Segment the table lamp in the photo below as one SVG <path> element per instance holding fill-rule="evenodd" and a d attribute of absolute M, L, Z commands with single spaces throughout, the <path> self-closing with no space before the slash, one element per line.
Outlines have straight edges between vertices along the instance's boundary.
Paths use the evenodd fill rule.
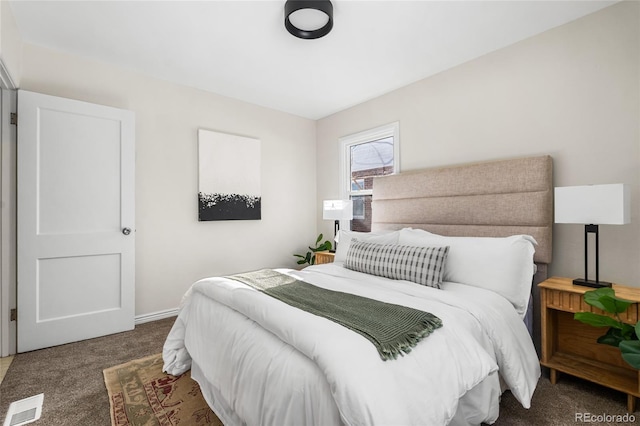
<path fill-rule="evenodd" d="M 599 230 L 598 225 L 620 225 L 630 223 L 630 186 L 625 184 L 607 184 L 605 185 L 595 185 L 560 187 L 555 187 L 555 223 L 573 223 L 585 225 L 584 237 L 585 241 L 585 261 L 584 265 L 585 271 L 584 278 L 574 279 L 572 284 L 596 288 L 605 287 L 611 287 L 611 283 L 600 281 L 599 276 Z M 595 280 L 589 280 L 588 273 L 588 235 L 591 233 L 595 234 Z"/>
<path fill-rule="evenodd" d="M 340 228 L 340 220 L 352 220 L 353 216 L 353 204 L 351 200 L 323 200 L 323 220 L 334 220 L 334 239 Z"/>

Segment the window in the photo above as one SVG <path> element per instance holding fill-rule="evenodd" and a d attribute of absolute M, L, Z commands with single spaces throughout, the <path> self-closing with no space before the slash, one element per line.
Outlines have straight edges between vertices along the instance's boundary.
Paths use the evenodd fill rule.
<path fill-rule="evenodd" d="M 346 228 L 346 223 L 341 224 L 342 228 L 368 233 L 371 229 L 371 206 L 373 182 L 373 177 L 399 173 L 399 123 L 395 122 L 384 126 L 344 137 L 340 139 L 341 149 L 341 172 L 342 198 L 353 200 L 353 219 Z"/>

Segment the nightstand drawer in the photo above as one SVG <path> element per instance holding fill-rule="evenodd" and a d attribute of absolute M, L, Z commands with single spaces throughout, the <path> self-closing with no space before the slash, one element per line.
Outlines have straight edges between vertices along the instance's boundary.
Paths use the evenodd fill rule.
<path fill-rule="evenodd" d="M 614 316 L 599 309 L 589 305 L 584 300 L 584 295 L 577 293 L 569 293 L 564 290 L 555 290 L 547 288 L 545 289 L 547 301 L 547 307 L 553 309 L 561 311 L 574 313 L 581 312 L 591 312 L 603 315 Z M 632 305 L 624 312 L 620 314 L 620 319 L 624 322 L 634 325 L 638 322 L 638 303 Z"/>
<path fill-rule="evenodd" d="M 316 264 L 320 264 L 331 263 L 333 262 L 335 257 L 335 253 L 333 253 L 326 251 L 322 251 L 324 252 L 316 252 Z"/>

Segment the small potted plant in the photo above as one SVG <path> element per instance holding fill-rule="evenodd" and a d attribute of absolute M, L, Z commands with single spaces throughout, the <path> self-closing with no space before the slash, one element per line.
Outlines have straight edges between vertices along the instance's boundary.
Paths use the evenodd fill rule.
<path fill-rule="evenodd" d="M 324 234 L 320 233 L 315 243 L 314 247 L 308 246 L 309 250 L 305 255 L 299 254 L 294 254 L 295 257 L 299 258 L 296 264 L 302 265 L 306 264 L 313 265 L 315 264 L 315 252 L 329 250 L 332 248 L 332 244 L 329 240 L 325 240 L 324 243 L 321 243 Z"/>
<path fill-rule="evenodd" d="M 622 322 L 620 315 L 634 302 L 619 298 L 615 295 L 615 291 L 611 288 L 606 287 L 584 293 L 584 301 L 586 303 L 612 315 L 612 316 L 605 315 L 589 312 L 580 312 L 574 314 L 574 319 L 595 327 L 608 327 L 607 333 L 597 339 L 598 343 L 610 345 L 619 348 L 623 359 L 634 368 L 640 369 L 640 320 L 635 326 Z"/>

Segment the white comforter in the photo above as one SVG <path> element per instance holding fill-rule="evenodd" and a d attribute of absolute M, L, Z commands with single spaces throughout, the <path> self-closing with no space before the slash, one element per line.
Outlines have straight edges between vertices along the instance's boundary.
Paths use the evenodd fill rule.
<path fill-rule="evenodd" d="M 471 389 L 490 379 L 493 387 L 497 386 L 497 369 L 520 403 L 527 409 L 540 374 L 539 362 L 526 328 L 513 307 L 506 299 L 489 291 L 454 283 L 445 283 L 442 290 L 363 274 L 345 269 L 339 263 L 308 267 L 302 271 L 280 270 L 314 285 L 407 306 L 433 313 L 442 319 L 443 326 L 417 345 L 410 354 L 391 361 L 382 361 L 373 345 L 363 337 L 337 324 L 294 308 L 233 280 L 217 277 L 197 281 L 185 295 L 179 316 L 165 343 L 163 352 L 165 372 L 176 375 L 190 369 L 192 355 L 206 378 L 244 422 L 251 424 L 291 424 L 306 422 L 328 421 L 336 416 L 347 425 L 381 424 L 398 425 L 442 425 L 450 423 L 458 409 L 459 400 Z M 292 386 L 291 375 L 312 369 L 317 377 L 310 382 L 308 377 L 297 377 L 301 395 L 312 390 L 316 395 L 301 396 L 299 405 L 291 402 L 299 392 L 282 392 Z M 306 406 L 337 407 L 337 413 L 297 413 L 295 405 Z M 496 409 L 485 411 L 493 414 L 478 421 L 493 422 L 497 411 L 499 389 L 492 401 Z M 241 335 L 233 336 L 223 330 L 241 329 Z M 251 374 L 251 368 L 259 368 L 268 372 Z M 287 401 L 279 401 L 276 393 L 286 394 Z M 263 377 L 264 383 L 258 383 L 255 377 Z M 302 366 L 310 361 L 314 367 Z M 271 411 L 265 415 L 266 405 Z M 283 407 L 280 413 L 275 407 Z"/>

